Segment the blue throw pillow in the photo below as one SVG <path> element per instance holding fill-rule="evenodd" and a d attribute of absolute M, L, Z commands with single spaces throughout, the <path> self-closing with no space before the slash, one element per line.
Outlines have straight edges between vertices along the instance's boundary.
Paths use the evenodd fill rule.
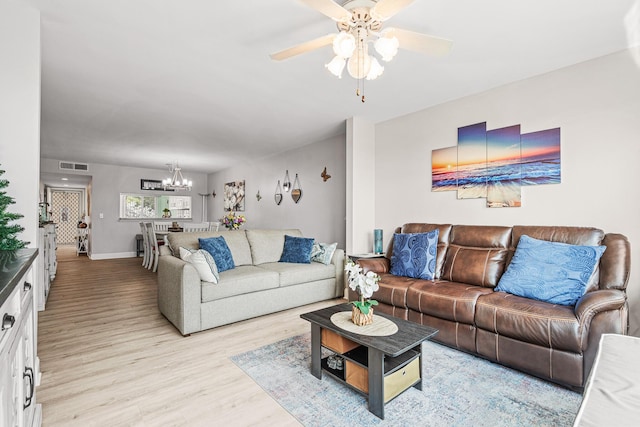
<path fill-rule="evenodd" d="M 403 276 L 429 280 L 433 280 L 435 276 L 437 246 L 439 233 L 437 229 L 426 233 L 420 233 L 394 234 L 393 251 L 390 262 L 391 264 L 390 273 L 397 276 Z"/>
<path fill-rule="evenodd" d="M 586 291 L 586 287 L 600 258 L 605 250 L 606 246 L 584 246 L 538 240 L 523 234 L 520 239 L 513 258 L 506 271 L 501 278 L 495 290 L 533 299 L 561 305 L 575 305 L 578 299 L 582 297 Z"/>
<path fill-rule="evenodd" d="M 311 251 L 313 246 L 314 240 L 313 238 L 296 237 L 287 235 L 285 237 L 283 251 L 279 262 L 302 263 L 310 264 Z"/>
<path fill-rule="evenodd" d="M 205 238 L 198 238 L 200 248 L 205 250 L 210 253 L 214 260 L 219 272 L 234 269 L 235 265 L 231 252 L 223 236 L 217 236 L 219 237 Z"/>

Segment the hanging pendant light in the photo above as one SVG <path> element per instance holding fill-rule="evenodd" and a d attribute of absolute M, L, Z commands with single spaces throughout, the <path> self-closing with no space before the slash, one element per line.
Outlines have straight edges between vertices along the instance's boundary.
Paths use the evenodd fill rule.
<path fill-rule="evenodd" d="M 192 187 L 192 181 L 184 178 L 182 174 L 181 169 L 177 162 L 174 164 L 167 164 L 171 173 L 173 174 L 172 177 L 167 178 L 162 181 L 163 189 L 166 190 L 184 190 L 191 191 Z"/>

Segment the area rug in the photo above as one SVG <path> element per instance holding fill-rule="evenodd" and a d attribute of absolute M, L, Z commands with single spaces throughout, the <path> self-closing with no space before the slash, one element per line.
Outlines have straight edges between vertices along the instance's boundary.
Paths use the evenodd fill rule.
<path fill-rule="evenodd" d="M 474 356 L 431 342 L 423 342 L 425 358 L 423 365 L 423 391 L 411 388 L 385 405 L 385 421 L 368 412 L 366 398 L 324 373 L 321 381 L 310 374 L 310 334 L 306 333 L 231 357 L 232 361 L 248 375 L 284 408 L 305 426 L 476 426 L 571 426 L 582 400 L 580 394 Z"/>

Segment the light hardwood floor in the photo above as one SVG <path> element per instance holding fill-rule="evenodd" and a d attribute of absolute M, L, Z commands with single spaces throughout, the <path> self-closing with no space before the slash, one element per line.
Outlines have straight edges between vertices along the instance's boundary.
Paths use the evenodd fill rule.
<path fill-rule="evenodd" d="M 341 301 L 326 301 L 202 332 L 184 338 L 159 312 L 156 303 L 156 274 L 141 267 L 141 258 L 90 261 L 85 255 L 76 256 L 74 247 L 60 247 L 58 271 L 45 310 L 39 313 L 38 351 L 41 363 L 42 379 L 37 391 L 37 399 L 43 406 L 43 426 L 250 426 L 296 426 L 300 424 L 234 364 L 229 360 L 230 356 L 309 331 L 309 323 L 299 318 L 302 313 L 334 304 Z"/>

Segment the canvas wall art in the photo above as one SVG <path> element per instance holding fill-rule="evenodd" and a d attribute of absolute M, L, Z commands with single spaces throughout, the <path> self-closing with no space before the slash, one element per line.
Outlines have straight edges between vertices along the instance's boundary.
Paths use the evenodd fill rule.
<path fill-rule="evenodd" d="M 458 145 L 432 151 L 432 192 L 457 191 L 457 199 L 486 198 L 487 207 L 521 207 L 522 186 L 561 183 L 560 144 L 560 128 L 549 129 L 522 134 L 520 124 L 497 129 L 488 130 L 485 122 L 458 128 Z"/>
<path fill-rule="evenodd" d="M 458 183 L 457 190 L 459 199 L 478 198 L 486 197 L 486 179 L 487 153 L 486 122 L 464 127 L 458 129 L 458 154 L 457 175 Z"/>
<path fill-rule="evenodd" d="M 487 132 L 487 207 L 521 207 L 521 158 L 520 135 L 520 124 L 509 127 L 493 130 Z"/>
<path fill-rule="evenodd" d="M 449 147 L 447 148 L 432 150 L 432 191 L 457 191 L 457 147 Z"/>
<path fill-rule="evenodd" d="M 240 181 L 237 181 L 226 183 L 224 187 L 224 210 L 227 211 L 241 211 L 241 212 L 245 210 L 245 181 L 244 180 Z"/>

